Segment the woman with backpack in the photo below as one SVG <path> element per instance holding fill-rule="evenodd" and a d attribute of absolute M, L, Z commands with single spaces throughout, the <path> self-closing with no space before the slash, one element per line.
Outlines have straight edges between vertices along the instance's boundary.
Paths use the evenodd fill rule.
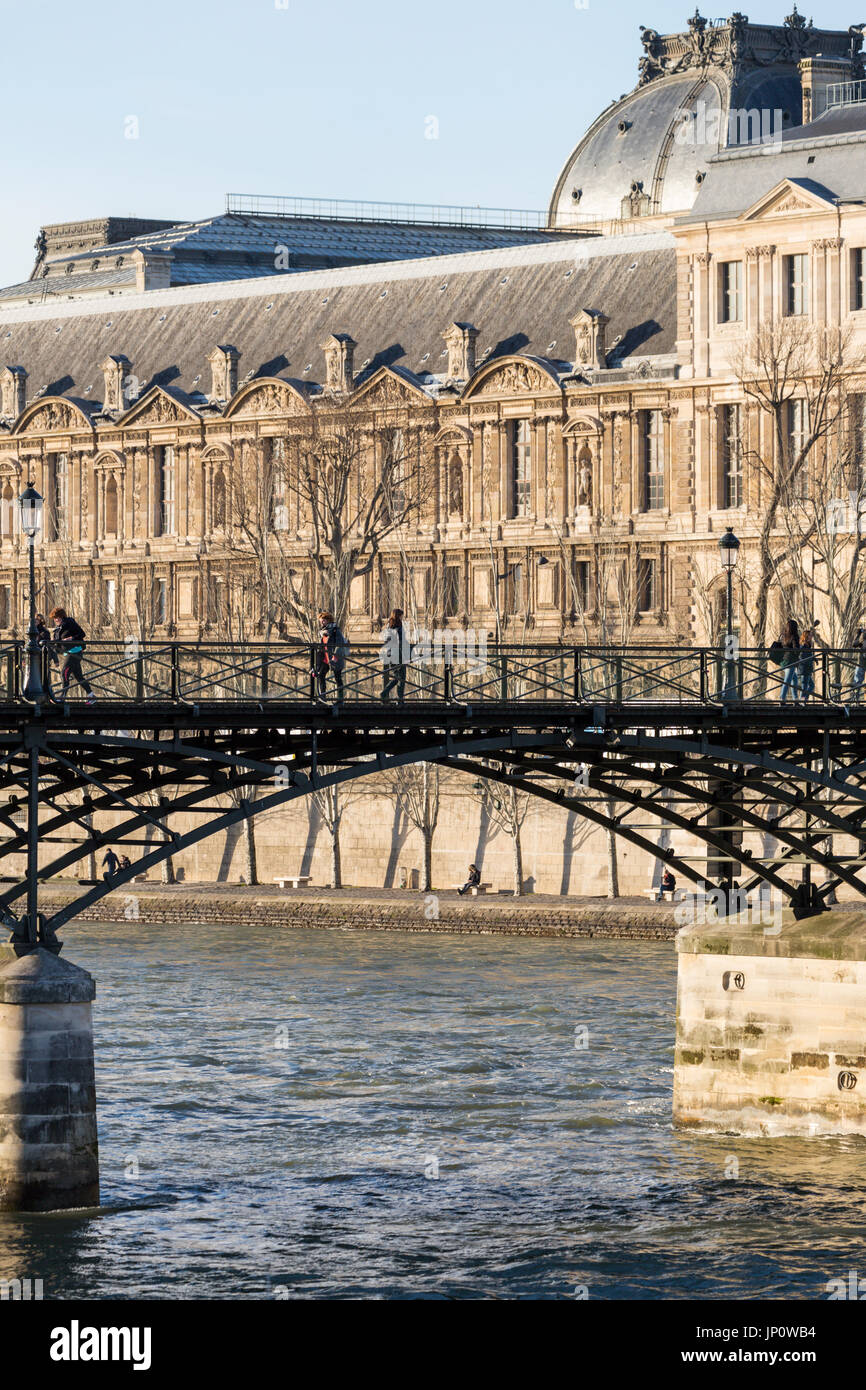
<path fill-rule="evenodd" d="M 84 631 L 74 618 L 70 617 L 63 607 L 55 607 L 48 616 L 54 623 L 53 641 L 61 656 L 63 699 L 65 701 L 70 683 L 74 679 L 85 691 L 87 705 L 93 705 L 96 700 L 92 687 L 83 674 L 80 659 L 86 644 Z"/>

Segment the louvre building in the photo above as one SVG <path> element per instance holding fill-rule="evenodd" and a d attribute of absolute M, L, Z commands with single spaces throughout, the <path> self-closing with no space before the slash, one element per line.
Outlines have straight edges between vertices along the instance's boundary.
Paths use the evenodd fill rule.
<path fill-rule="evenodd" d="M 846 462 L 858 467 L 866 368 L 856 375 L 866 322 L 866 106 L 861 29 L 821 30 L 795 12 L 777 26 L 693 17 L 677 35 L 644 28 L 635 88 L 603 111 L 566 159 L 544 216 L 229 197 L 225 213 L 186 224 L 111 218 L 43 228 L 31 277 L 0 292 L 0 628 L 22 632 L 25 557 L 13 500 L 31 478 L 48 503 L 37 558 L 46 604 L 65 598 L 92 630 L 195 639 L 274 630 L 301 636 L 303 607 L 321 601 L 310 519 L 297 470 L 323 420 L 338 420 L 355 453 L 348 505 L 358 513 L 383 476 L 403 481 L 398 508 L 348 576 L 345 626 L 360 642 L 396 603 L 431 625 L 471 625 L 512 640 L 703 642 L 719 618 L 718 537 L 731 525 L 743 541 L 744 571 L 769 498 L 767 455 L 781 446 L 774 418 L 744 387 L 743 345 L 757 329 L 789 320 L 846 341 Z M 807 379 L 786 395 L 784 427 L 796 447 L 809 427 L 803 403 L 812 389 Z M 799 480 L 804 492 L 827 488 L 826 455 L 818 449 Z M 792 602 L 796 576 L 774 575 L 772 603 Z M 283 576 L 269 597 L 262 565 Z"/>

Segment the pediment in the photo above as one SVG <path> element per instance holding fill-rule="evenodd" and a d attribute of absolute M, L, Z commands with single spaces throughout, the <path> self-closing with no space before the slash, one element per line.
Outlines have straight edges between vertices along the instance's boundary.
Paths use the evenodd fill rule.
<path fill-rule="evenodd" d="M 428 393 L 388 367 L 382 366 L 352 395 L 352 406 L 362 405 L 366 408 L 391 408 L 414 405 L 424 402 L 429 403 L 430 397 Z"/>
<path fill-rule="evenodd" d="M 464 397 L 508 396 L 531 395 L 539 393 L 550 394 L 551 386 L 561 389 L 558 381 L 554 374 L 535 360 L 521 357 L 513 357 L 485 365 L 477 371 L 464 390 Z"/>
<path fill-rule="evenodd" d="M 817 185 L 811 186 L 805 181 L 794 180 L 785 178 L 746 211 L 742 219 L 746 221 L 758 221 L 762 219 L 790 213 L 824 212 L 836 210 L 836 206 L 830 197 L 821 192 Z"/>
<path fill-rule="evenodd" d="M 125 427 L 133 424 L 139 426 L 178 424 L 186 424 L 200 420 L 198 413 L 182 404 L 160 387 L 155 387 L 138 401 L 121 417 L 118 423 Z"/>
<path fill-rule="evenodd" d="M 259 378 L 242 387 L 227 406 L 224 413 L 225 417 L 241 418 L 263 415 L 300 415 L 309 413 L 309 405 L 301 391 L 295 386 L 279 378 Z"/>
<path fill-rule="evenodd" d="M 93 430 L 92 422 L 81 408 L 61 397 L 45 397 L 25 408 L 12 430 L 13 434 L 32 433 L 65 432 L 78 431 L 82 429 Z"/>

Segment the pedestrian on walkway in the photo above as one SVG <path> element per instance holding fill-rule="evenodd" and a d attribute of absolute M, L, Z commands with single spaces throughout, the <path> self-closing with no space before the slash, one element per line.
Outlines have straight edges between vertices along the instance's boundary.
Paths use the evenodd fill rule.
<path fill-rule="evenodd" d="M 813 629 L 809 629 L 802 634 L 800 645 L 799 675 L 800 683 L 800 699 L 805 704 L 814 693 L 815 651 L 815 635 Z"/>
<path fill-rule="evenodd" d="M 782 632 L 780 639 L 782 649 L 780 662 L 783 672 L 781 695 L 781 703 L 785 702 L 790 692 L 797 701 L 799 690 L 800 633 L 796 620 L 789 618 Z"/>
<path fill-rule="evenodd" d="M 327 696 L 327 678 L 330 673 L 336 686 L 337 704 L 342 703 L 344 691 L 343 674 L 348 644 L 341 629 L 328 610 L 323 610 L 318 614 L 319 628 L 319 642 L 317 647 L 315 672 L 317 680 L 317 688 L 320 699 L 325 700 Z"/>
<path fill-rule="evenodd" d="M 82 672 L 81 657 L 86 645 L 85 634 L 80 625 L 61 607 L 54 607 L 49 616 L 54 625 L 53 641 L 60 654 L 62 662 L 61 674 L 63 699 L 67 697 L 70 683 L 73 679 L 85 690 L 87 705 L 94 705 L 96 698 L 91 685 Z"/>
<path fill-rule="evenodd" d="M 382 634 L 382 644 L 380 655 L 383 667 L 383 684 L 381 697 L 383 705 L 390 702 L 390 692 L 396 688 L 398 706 L 404 705 L 407 668 L 411 658 L 411 645 L 403 624 L 403 610 L 394 609 Z"/>

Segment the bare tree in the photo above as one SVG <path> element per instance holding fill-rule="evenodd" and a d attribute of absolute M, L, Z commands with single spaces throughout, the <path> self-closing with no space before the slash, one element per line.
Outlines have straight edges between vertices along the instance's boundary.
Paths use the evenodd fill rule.
<path fill-rule="evenodd" d="M 420 832 L 423 842 L 423 891 L 428 892 L 432 890 L 432 858 L 433 842 L 440 812 L 440 768 L 436 763 L 423 762 L 396 769 L 389 778 L 389 789 L 410 822 Z"/>
<path fill-rule="evenodd" d="M 522 840 L 522 828 L 530 805 L 530 794 L 511 784 L 484 781 L 473 785 L 473 791 L 480 801 L 489 821 L 509 837 L 512 845 L 514 896 L 522 896 L 524 891 Z M 491 761 L 490 766 L 501 773 L 507 773 L 507 764 Z"/>

